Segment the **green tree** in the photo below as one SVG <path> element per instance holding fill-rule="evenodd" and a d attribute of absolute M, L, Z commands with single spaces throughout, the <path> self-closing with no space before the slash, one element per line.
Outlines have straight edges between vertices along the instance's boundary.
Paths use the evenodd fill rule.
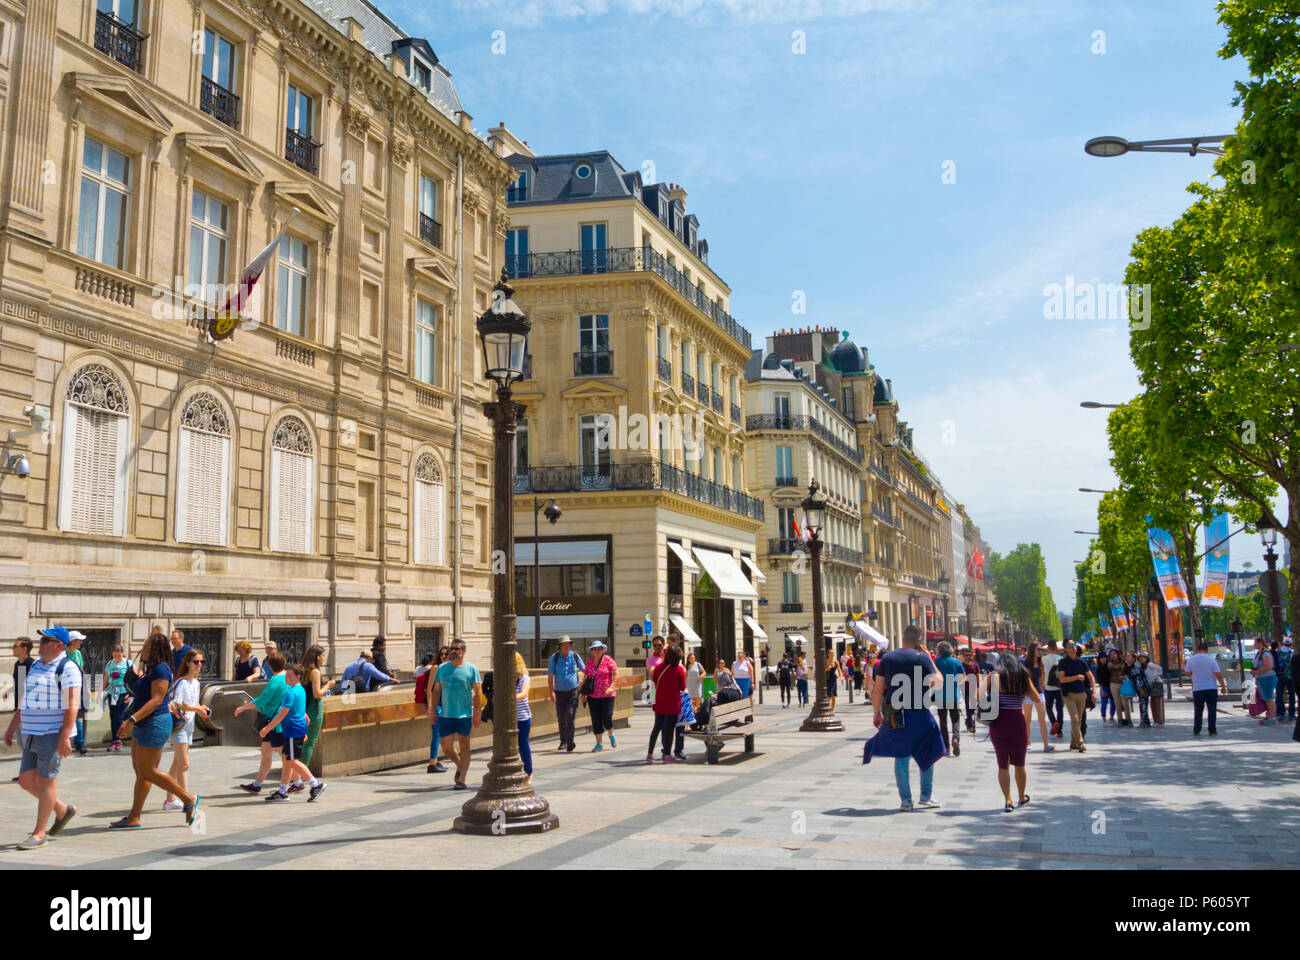
<path fill-rule="evenodd" d="M 1061 640 L 1061 626 L 1050 589 L 1046 583 L 1046 569 L 1040 545 L 1022 543 L 1004 557 L 992 552 L 986 563 L 992 574 L 991 580 L 999 609 L 1006 613 L 1037 637 L 1043 639 L 1051 637 Z"/>

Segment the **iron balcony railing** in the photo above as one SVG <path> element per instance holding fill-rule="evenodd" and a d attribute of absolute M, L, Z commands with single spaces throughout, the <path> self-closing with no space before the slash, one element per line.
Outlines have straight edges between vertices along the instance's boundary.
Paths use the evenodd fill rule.
<path fill-rule="evenodd" d="M 318 152 L 321 145 L 307 136 L 291 128 L 286 128 L 285 159 L 315 175 L 318 171 Z"/>
<path fill-rule="evenodd" d="M 711 406 L 714 411 L 720 415 L 724 413 L 724 403 L 722 395 L 715 389 L 711 391 Z"/>
<path fill-rule="evenodd" d="M 803 606 L 801 602 L 782 602 L 781 607 L 781 613 L 802 612 Z"/>
<path fill-rule="evenodd" d="M 697 382 L 697 397 L 700 403 L 707 406 L 709 402 L 709 387 L 702 380 Z"/>
<path fill-rule="evenodd" d="M 730 405 L 730 417 L 732 422 L 739 424 L 741 420 L 741 407 L 734 403 Z"/>
<path fill-rule="evenodd" d="M 141 69 L 143 46 L 148 35 L 139 33 L 133 26 L 104 11 L 97 11 L 94 42 L 95 48 L 120 63 L 137 72 Z"/>
<path fill-rule="evenodd" d="M 876 504 L 871 504 L 871 512 L 874 517 L 890 526 L 894 526 L 894 521 L 891 512 L 882 508 Z"/>
<path fill-rule="evenodd" d="M 798 538 L 786 537 L 768 538 L 768 555 L 787 555 L 806 550 L 804 542 Z"/>
<path fill-rule="evenodd" d="M 625 464 L 571 465 L 533 467 L 515 474 L 515 493 L 556 493 L 598 490 L 661 490 L 683 496 L 758 520 L 764 519 L 764 504 L 758 499 L 657 460 Z"/>
<path fill-rule="evenodd" d="M 238 110 L 240 97 L 204 75 L 201 80 L 200 105 L 201 110 L 209 114 L 219 121 L 233 128 L 238 128 Z"/>
<path fill-rule="evenodd" d="M 506 254 L 504 265 L 507 272 L 511 278 L 517 278 L 530 276 L 528 270 L 529 266 L 527 254 Z"/>
<path fill-rule="evenodd" d="M 418 216 L 420 238 L 425 242 L 441 249 L 442 243 L 442 223 L 421 212 Z"/>
<path fill-rule="evenodd" d="M 681 377 L 682 379 L 681 387 L 683 393 L 689 396 L 694 396 L 695 390 L 695 382 L 693 376 L 683 370 Z"/>
<path fill-rule="evenodd" d="M 672 383 L 672 367 L 670 361 L 658 356 L 657 361 L 657 375 L 658 379 L 668 384 Z"/>
<path fill-rule="evenodd" d="M 928 513 L 932 513 L 933 509 L 926 501 L 909 490 L 903 489 L 906 496 L 922 508 Z"/>
<path fill-rule="evenodd" d="M 827 551 L 831 559 L 844 561 L 854 565 L 859 566 L 863 563 L 864 556 L 861 551 L 854 550 L 839 544 L 827 544 Z"/>
<path fill-rule="evenodd" d="M 595 350 L 593 351 L 579 351 L 574 354 L 574 376 L 587 376 L 610 375 L 612 370 L 612 351 L 606 350 Z"/>
<path fill-rule="evenodd" d="M 882 479 L 892 487 L 894 482 L 890 471 L 882 465 L 877 463 L 873 460 L 868 463 L 868 469 Z"/>
<path fill-rule="evenodd" d="M 751 334 L 716 302 L 706 296 L 701 286 L 692 282 L 661 254 L 648 247 L 625 247 L 593 250 L 573 250 L 519 255 L 515 266 L 520 272 L 512 272 L 511 276 L 553 276 L 616 272 L 643 271 L 656 273 L 693 305 L 712 320 L 730 336 L 747 348 L 751 349 Z"/>
<path fill-rule="evenodd" d="M 775 479 L 775 486 L 782 487 L 794 487 L 799 485 L 798 477 L 788 476 L 777 476 Z"/>
<path fill-rule="evenodd" d="M 750 431 L 765 430 L 809 430 L 845 456 L 857 463 L 861 464 L 863 457 L 862 451 L 849 446 L 815 418 L 805 415 L 755 414 L 746 417 L 746 429 Z"/>

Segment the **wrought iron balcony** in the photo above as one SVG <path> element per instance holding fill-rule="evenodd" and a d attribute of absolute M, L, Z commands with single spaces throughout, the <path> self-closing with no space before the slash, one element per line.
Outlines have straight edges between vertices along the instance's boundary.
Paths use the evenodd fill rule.
<path fill-rule="evenodd" d="M 240 97 L 204 75 L 201 79 L 200 104 L 201 110 L 211 115 L 217 120 L 233 128 L 238 129 L 238 113 Z"/>
<path fill-rule="evenodd" d="M 706 383 L 701 380 L 697 382 L 697 396 L 700 403 L 707 406 L 709 402 L 710 391 Z"/>
<path fill-rule="evenodd" d="M 927 513 L 933 513 L 933 508 L 924 500 L 909 490 L 903 489 L 906 496 L 913 501 Z"/>
<path fill-rule="evenodd" d="M 883 522 L 891 526 L 895 525 L 891 512 L 882 508 L 878 505 L 873 503 L 871 507 L 871 512 L 874 517 Z"/>
<path fill-rule="evenodd" d="M 137 72 L 141 69 L 143 46 L 148 35 L 139 33 L 132 25 L 120 20 L 112 14 L 102 11 L 97 11 L 94 42 L 95 48 L 120 63 Z"/>
<path fill-rule="evenodd" d="M 290 128 L 286 128 L 285 159 L 313 174 L 318 173 L 318 152 L 321 145 L 307 136 Z"/>
<path fill-rule="evenodd" d="M 612 371 L 612 350 L 595 350 L 593 351 L 579 351 L 574 354 L 574 376 L 589 376 L 610 375 Z"/>
<path fill-rule="evenodd" d="M 683 370 L 682 375 L 682 382 L 681 387 L 683 393 L 689 396 L 693 396 L 695 392 L 695 382 L 693 376 Z"/>
<path fill-rule="evenodd" d="M 671 385 L 672 381 L 672 367 L 670 362 L 662 357 L 657 357 L 657 376 L 659 380 Z"/>
<path fill-rule="evenodd" d="M 423 213 L 419 213 L 418 218 L 420 239 L 436 247 L 442 248 L 442 225 L 435 219 Z"/>
<path fill-rule="evenodd" d="M 803 606 L 801 602 L 781 602 L 781 612 L 783 613 L 802 612 Z"/>
<path fill-rule="evenodd" d="M 756 414 L 746 417 L 746 427 L 747 431 L 770 430 L 807 430 L 816 434 L 819 438 L 842 454 L 856 463 L 861 463 L 863 458 L 862 451 L 848 445 L 814 417 L 804 415 L 766 414 Z"/>
<path fill-rule="evenodd" d="M 873 460 L 868 463 L 869 470 L 885 481 L 889 486 L 894 486 L 894 481 L 890 472 L 887 468 Z"/>
<path fill-rule="evenodd" d="M 724 403 L 721 395 L 716 389 L 711 391 L 711 406 L 714 411 L 720 415 L 724 413 Z"/>
<path fill-rule="evenodd" d="M 514 278 L 526 277 L 529 276 L 529 259 L 527 254 L 507 254 L 504 261 L 504 265 L 509 277 Z"/>
<path fill-rule="evenodd" d="M 781 537 L 777 538 L 769 538 L 768 543 L 768 551 L 769 555 L 787 555 L 804 550 L 804 542 L 798 538 L 788 537 Z"/>
<path fill-rule="evenodd" d="M 514 488 L 516 493 L 556 493 L 598 490 L 659 490 L 677 494 L 757 520 L 764 520 L 764 505 L 760 500 L 657 460 L 650 460 L 628 464 L 570 465 L 534 467 L 516 473 Z"/>
<path fill-rule="evenodd" d="M 741 419 L 741 407 L 734 403 L 730 405 L 730 417 L 732 422 L 739 424 Z"/>
<path fill-rule="evenodd" d="M 574 250 L 544 253 L 520 254 L 519 258 L 528 262 L 518 264 L 519 272 L 512 272 L 511 276 L 555 276 L 615 272 L 644 271 L 656 273 L 692 304 L 747 349 L 751 349 L 751 334 L 716 302 L 706 296 L 701 286 L 692 282 L 661 254 L 648 247 L 626 247 L 595 250 Z"/>
<path fill-rule="evenodd" d="M 827 551 L 831 559 L 844 561 L 859 567 L 863 562 L 863 554 L 859 551 L 837 544 L 827 544 Z"/>
<path fill-rule="evenodd" d="M 799 485 L 798 477 L 788 476 L 777 476 L 775 479 L 775 486 L 782 487 L 794 487 Z"/>

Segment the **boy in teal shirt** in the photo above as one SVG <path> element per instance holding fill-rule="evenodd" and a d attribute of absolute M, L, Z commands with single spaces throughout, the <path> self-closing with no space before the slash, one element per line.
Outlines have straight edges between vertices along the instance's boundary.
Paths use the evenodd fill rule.
<path fill-rule="evenodd" d="M 269 735 L 271 744 L 281 749 L 283 758 L 280 784 L 277 792 L 268 796 L 267 801 L 287 801 L 291 781 L 296 773 L 299 782 L 305 779 L 310 782 L 309 802 L 314 801 L 325 787 L 325 783 L 316 779 L 307 767 L 299 758 L 307 736 L 306 694 L 302 684 L 299 664 L 288 665 L 283 675 L 285 687 L 280 707 L 260 731 L 264 737 Z"/>
<path fill-rule="evenodd" d="M 264 666 L 272 674 L 257 698 L 235 709 L 234 716 L 255 708 L 258 713 L 258 729 L 263 729 L 271 718 L 280 710 L 286 689 L 285 670 L 286 660 L 282 652 L 274 651 L 265 658 Z M 263 734 L 258 774 L 252 783 L 238 785 L 240 789 L 256 794 L 260 792 L 263 782 L 269 775 L 273 754 L 273 747 L 270 736 Z"/>

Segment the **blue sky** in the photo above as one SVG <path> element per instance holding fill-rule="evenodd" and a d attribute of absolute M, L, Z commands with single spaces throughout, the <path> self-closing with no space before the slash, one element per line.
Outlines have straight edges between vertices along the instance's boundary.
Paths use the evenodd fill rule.
<path fill-rule="evenodd" d="M 1210 158 L 1158 154 L 1095 160 L 1081 150 L 1085 139 L 1107 133 L 1136 139 L 1229 133 L 1238 118 L 1230 99 L 1242 65 L 1216 56 L 1223 37 L 1209 0 L 938 2 L 895 0 L 454 0 L 435 4 L 389 0 L 380 6 L 409 32 L 426 37 L 449 70 L 478 130 L 503 122 L 540 154 L 607 149 L 629 170 L 653 162 L 656 179 L 681 184 L 710 244 L 710 264 L 732 287 L 731 311 L 759 338 L 781 327 L 815 324 L 847 328 L 892 384 L 919 448 L 999 552 L 1025 540 L 1041 542 L 1057 607 L 1073 608 L 1072 560 L 1084 557 L 1087 539 L 1071 532 L 1095 527 L 1095 498 L 1076 487 L 1112 487 L 1102 412 L 1079 409 L 1079 401 L 1123 402 L 1137 391 L 1124 320 L 1050 320 L 1044 318 L 1044 287 L 1052 283 L 1120 283 L 1132 239 L 1145 225 L 1170 223 L 1187 204 L 1186 184 L 1211 176 Z M 1261 565 L 1257 538 L 1234 538 L 1234 569 L 1245 558 Z M 793 291 L 806 292 L 807 315 L 791 315 Z M 493 31 L 504 31 L 505 53 L 492 53 Z M 792 51 L 801 30 L 806 53 Z M 942 182 L 947 161 L 956 182 Z"/>

